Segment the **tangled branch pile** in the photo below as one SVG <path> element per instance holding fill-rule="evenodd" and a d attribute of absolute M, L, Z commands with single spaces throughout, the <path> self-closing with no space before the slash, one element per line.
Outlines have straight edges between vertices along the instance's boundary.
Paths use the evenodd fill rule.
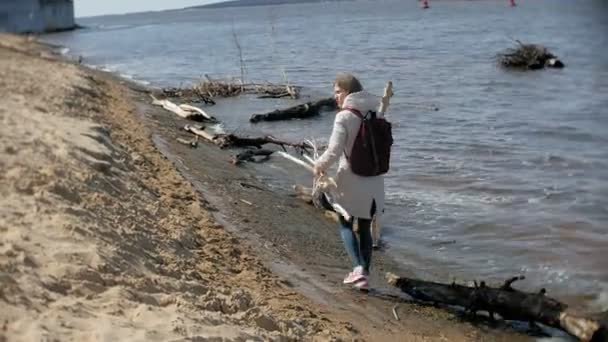
<path fill-rule="evenodd" d="M 211 97 L 231 97 L 240 95 L 244 93 L 246 88 L 244 84 L 240 80 L 236 79 L 226 80 L 213 80 L 208 78 L 207 80 L 202 80 L 198 83 L 193 86 L 193 87 L 197 92 L 205 94 Z"/>
<path fill-rule="evenodd" d="M 290 97 L 294 99 L 299 98 L 300 87 L 287 84 L 255 83 L 244 83 L 239 79 L 230 79 L 227 80 L 206 78 L 191 87 L 177 88 L 166 88 L 162 90 L 162 95 L 196 102 L 214 103 L 212 99 L 216 97 L 232 97 L 244 94 L 259 94 L 261 98 L 273 98 Z"/>
<path fill-rule="evenodd" d="M 178 98 L 185 102 L 192 102 L 196 103 L 204 102 L 205 104 L 209 104 L 214 105 L 215 103 L 211 97 L 208 94 L 200 92 L 199 90 L 193 87 L 192 88 L 184 87 L 168 87 L 162 89 L 158 92 L 155 93 L 156 96 L 164 98 Z"/>
<path fill-rule="evenodd" d="M 498 54 L 497 58 L 500 65 L 507 68 L 517 68 L 534 70 L 537 69 L 541 69 L 545 67 L 561 68 L 565 66 L 556 56 L 551 53 L 544 46 L 533 44 L 524 44 L 517 40 L 518 46 L 515 48 L 509 48 L 504 53 Z"/>

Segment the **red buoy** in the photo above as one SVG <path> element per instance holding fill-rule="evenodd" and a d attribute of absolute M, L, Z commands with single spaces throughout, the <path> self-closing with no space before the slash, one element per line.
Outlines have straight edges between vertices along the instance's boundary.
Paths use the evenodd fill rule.
<path fill-rule="evenodd" d="M 424 9 L 428 9 L 429 7 L 429 5 L 428 0 L 423 0 L 422 8 Z M 513 1 L 515 0 L 510 0 Z"/>
<path fill-rule="evenodd" d="M 510 0 L 510 5 L 511 7 L 515 7 L 516 5 L 515 0 Z"/>

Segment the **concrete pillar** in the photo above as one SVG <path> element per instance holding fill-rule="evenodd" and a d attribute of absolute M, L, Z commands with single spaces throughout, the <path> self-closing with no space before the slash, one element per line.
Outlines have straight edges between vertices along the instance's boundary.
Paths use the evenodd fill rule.
<path fill-rule="evenodd" d="M 0 0 L 0 31 L 4 32 L 25 33 L 39 33 L 73 28 L 75 26 L 74 17 L 73 0 Z"/>

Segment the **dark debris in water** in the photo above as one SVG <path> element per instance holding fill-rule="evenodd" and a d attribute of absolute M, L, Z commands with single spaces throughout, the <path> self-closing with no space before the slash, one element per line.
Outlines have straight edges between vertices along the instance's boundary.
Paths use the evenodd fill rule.
<path fill-rule="evenodd" d="M 508 49 L 504 52 L 497 55 L 498 63 L 505 68 L 512 68 L 528 70 L 534 70 L 541 69 L 545 67 L 556 68 L 563 68 L 564 64 L 544 46 L 535 44 L 525 44 L 517 40 L 518 45 L 517 47 Z"/>

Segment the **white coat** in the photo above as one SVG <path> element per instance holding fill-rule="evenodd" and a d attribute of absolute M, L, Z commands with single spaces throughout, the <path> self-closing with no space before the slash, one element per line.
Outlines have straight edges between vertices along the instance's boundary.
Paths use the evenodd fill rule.
<path fill-rule="evenodd" d="M 336 179 L 337 189 L 335 195 L 335 201 L 339 204 L 352 216 L 360 218 L 371 219 L 371 210 L 373 201 L 376 201 L 376 213 L 382 213 L 384 209 L 384 176 L 363 177 L 353 173 L 345 155 L 349 155 L 360 127 L 361 119 L 348 110 L 343 110 L 336 114 L 332 132 L 327 150 L 316 160 L 315 166 L 325 172 L 330 166 L 339 161 Z M 357 109 L 364 115 L 370 110 L 377 111 L 380 103 L 380 98 L 363 91 L 349 94 L 345 99 L 342 107 L 349 107 Z"/>

